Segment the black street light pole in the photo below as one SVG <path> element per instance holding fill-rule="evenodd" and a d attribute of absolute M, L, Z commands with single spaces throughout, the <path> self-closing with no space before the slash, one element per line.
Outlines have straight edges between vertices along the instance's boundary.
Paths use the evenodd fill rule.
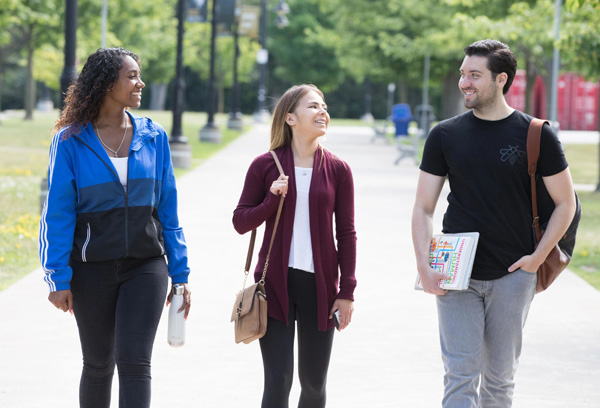
<path fill-rule="evenodd" d="M 170 142 L 180 143 L 181 142 L 185 143 L 187 140 L 185 136 L 183 136 L 182 129 L 183 102 L 185 87 L 185 81 L 183 73 L 183 65 L 182 61 L 183 55 L 183 46 L 184 28 L 185 0 L 178 0 L 177 9 L 177 17 L 178 21 L 177 36 L 176 77 L 174 91 L 174 101 L 172 110 L 173 114 L 173 125 L 170 138 Z"/>
<path fill-rule="evenodd" d="M 266 93 L 267 65 L 268 61 L 267 38 L 267 0 L 261 0 L 261 4 L 260 23 L 259 28 L 260 32 L 259 36 L 261 48 L 258 53 L 257 57 L 257 61 L 259 65 L 259 82 L 257 102 L 257 108 L 254 115 L 255 121 L 261 123 L 265 122 L 270 113 L 265 109 Z"/>
<path fill-rule="evenodd" d="M 174 166 L 180 168 L 189 168 L 191 164 L 191 149 L 182 131 L 182 120 L 184 100 L 185 84 L 183 69 L 183 43 L 184 31 L 185 9 L 185 0 L 178 0 L 176 13 L 178 21 L 177 34 L 176 76 L 174 90 L 174 99 L 172 111 L 173 113 L 173 125 L 169 141 L 171 149 L 171 155 Z"/>
<path fill-rule="evenodd" d="M 76 40 L 77 18 L 77 0 L 65 0 L 66 9 L 65 10 L 65 37 L 64 60 L 64 67 L 60 79 L 61 90 L 60 109 L 64 109 L 64 102 L 67 90 L 73 80 L 77 77 L 75 61 L 76 57 Z"/>
<path fill-rule="evenodd" d="M 76 55 L 76 40 L 77 18 L 77 0 L 65 0 L 65 36 L 64 59 L 64 65 L 60 80 L 61 93 L 59 107 L 62 110 L 65 104 L 65 99 L 68 88 L 77 76 L 75 63 Z M 47 178 L 43 178 L 40 184 L 40 211 L 43 211 L 44 205 L 48 192 Z"/>
<path fill-rule="evenodd" d="M 215 76 L 214 72 L 215 68 L 215 55 L 216 39 L 217 17 L 218 0 L 213 0 L 213 4 L 211 24 L 211 39 L 210 62 L 210 81 L 208 99 L 208 105 L 207 109 L 208 117 L 207 124 L 200 130 L 200 141 L 203 141 L 215 143 L 220 143 L 221 139 L 221 133 L 218 127 L 214 122 L 215 96 Z"/>
<path fill-rule="evenodd" d="M 239 16 L 236 15 L 232 26 L 234 45 L 233 83 L 232 94 L 232 106 L 228 121 L 228 128 L 231 129 L 240 130 L 243 128 L 242 115 L 239 111 L 239 88 L 238 73 L 239 45 Z"/>

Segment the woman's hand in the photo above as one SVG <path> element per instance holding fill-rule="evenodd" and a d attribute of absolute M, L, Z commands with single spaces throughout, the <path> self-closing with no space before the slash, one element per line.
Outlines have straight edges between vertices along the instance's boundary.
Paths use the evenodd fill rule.
<path fill-rule="evenodd" d="M 271 193 L 276 194 L 274 195 L 279 195 L 281 194 L 284 198 L 287 194 L 288 186 L 288 181 L 289 177 L 290 176 L 280 175 L 278 179 L 274 181 L 270 189 Z"/>
<path fill-rule="evenodd" d="M 54 291 L 49 294 L 48 299 L 55 307 L 65 312 L 69 311 L 72 316 L 73 312 L 73 298 L 72 294 L 70 290 L 63 290 L 59 291 Z"/>
<path fill-rule="evenodd" d="M 183 303 L 178 312 L 185 311 L 184 319 L 185 317 L 186 321 L 190 311 L 191 305 L 191 291 L 187 283 L 177 283 L 183 285 L 184 289 L 183 298 Z M 172 288 L 169 292 L 167 299 L 166 306 L 168 306 L 171 302 L 173 294 Z"/>
<path fill-rule="evenodd" d="M 351 321 L 353 310 L 353 301 L 346 299 L 336 299 L 330 311 L 329 319 L 332 319 L 335 311 L 339 309 L 339 318 L 340 322 L 338 331 L 341 331 L 347 327 Z"/>

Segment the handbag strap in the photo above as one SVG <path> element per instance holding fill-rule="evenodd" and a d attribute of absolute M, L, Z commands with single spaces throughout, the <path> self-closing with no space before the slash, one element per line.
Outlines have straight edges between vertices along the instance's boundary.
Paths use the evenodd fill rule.
<path fill-rule="evenodd" d="M 537 118 L 533 118 L 528 129 L 527 140 L 528 171 L 531 181 L 531 195 L 533 220 L 532 225 L 535 231 L 537 242 L 539 243 L 541 239 L 541 232 L 539 223 L 539 219 L 537 203 L 536 184 L 535 176 L 537 171 L 537 163 L 540 151 L 540 143 L 542 127 L 545 123 L 549 125 L 549 122 Z"/>
<path fill-rule="evenodd" d="M 280 218 L 284 201 L 284 196 L 280 194 L 280 200 L 274 225 L 272 233 L 268 251 L 262 276 L 259 282 L 260 284 L 264 285 L 272 247 Z M 256 235 L 256 229 L 253 229 L 252 232 L 247 256 L 246 261 L 244 272 L 245 276 L 242 291 L 245 286 L 252 260 L 253 254 Z M 269 151 L 273 157 L 277 167 L 281 175 L 285 175 L 282 167 L 276 153 L 273 151 Z"/>

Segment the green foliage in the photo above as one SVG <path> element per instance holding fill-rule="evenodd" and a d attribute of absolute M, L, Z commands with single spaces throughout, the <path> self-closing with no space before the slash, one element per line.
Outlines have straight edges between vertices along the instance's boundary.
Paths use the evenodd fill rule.
<path fill-rule="evenodd" d="M 210 23 L 186 23 L 184 42 L 184 64 L 199 75 L 202 79 L 209 79 L 210 59 L 210 35 L 211 27 Z M 218 82 L 228 87 L 232 86 L 233 82 L 233 71 L 234 45 L 233 36 L 218 36 L 216 40 L 216 51 L 217 56 L 215 64 L 215 70 Z M 245 83 L 250 80 L 250 73 L 255 69 L 256 53 L 260 47 L 258 43 L 245 37 L 239 37 L 238 45 L 240 52 L 238 63 L 238 82 Z"/>
<path fill-rule="evenodd" d="M 321 37 L 326 40 L 329 35 L 335 43 L 337 55 L 343 68 L 358 81 L 369 75 L 374 81 L 391 82 L 399 79 L 420 80 L 422 71 L 420 65 L 425 54 L 430 53 L 437 55 L 439 50 L 430 48 L 429 36 L 449 23 L 450 15 L 449 6 L 433 0 L 378 0 L 374 1 L 348 0 L 334 0 L 321 3 L 322 10 L 331 15 L 331 19 L 336 23 L 332 33 L 322 30 Z"/>
<path fill-rule="evenodd" d="M 177 21 L 175 14 L 176 0 L 118 0 L 109 2 L 108 30 L 113 34 L 107 41 L 107 47 L 121 46 L 138 54 L 142 62 L 144 80 L 148 83 L 153 82 L 166 83 L 175 76 L 176 28 Z M 98 10 L 96 19 L 100 19 L 100 10 Z"/>
<path fill-rule="evenodd" d="M 336 89 L 343 80 L 345 76 L 336 56 L 335 44 L 320 34 L 333 28 L 331 16 L 324 12 L 318 7 L 321 2 L 316 0 L 290 0 L 289 26 L 280 28 L 271 23 L 269 27 L 268 46 L 269 54 L 269 64 L 274 67 L 274 75 L 284 83 L 288 85 L 302 83 L 313 83 L 325 92 Z"/>
<path fill-rule="evenodd" d="M 581 73 L 590 79 L 595 80 L 600 77 L 600 32 L 598 28 L 600 27 L 600 1 L 593 1 L 581 2 L 580 6 L 572 9 L 566 13 L 560 40 L 561 58 L 565 63 L 566 67 Z"/>
<path fill-rule="evenodd" d="M 35 79 L 43 82 L 51 89 L 60 90 L 60 76 L 64 63 L 64 58 L 63 51 L 56 48 L 53 44 L 47 43 L 39 47 L 36 51 L 34 57 L 34 65 L 33 70 Z"/>
<path fill-rule="evenodd" d="M 14 15 L 18 2 L 17 0 L 0 0 L 0 47 L 7 44 L 11 42 L 11 34 L 8 30 L 8 27 L 15 23 L 16 19 Z"/>
<path fill-rule="evenodd" d="M 587 5 L 589 5 L 597 9 L 600 9 L 600 0 L 566 0 L 566 4 L 567 8 L 568 9 L 572 11 L 576 11 L 581 7 Z"/>

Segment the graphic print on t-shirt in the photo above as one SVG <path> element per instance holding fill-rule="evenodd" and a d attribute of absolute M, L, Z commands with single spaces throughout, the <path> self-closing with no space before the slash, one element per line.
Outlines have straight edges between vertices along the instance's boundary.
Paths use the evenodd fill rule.
<path fill-rule="evenodd" d="M 516 163 L 522 163 L 524 158 L 526 155 L 526 151 L 519 150 L 519 146 L 513 146 L 509 145 L 508 148 L 502 149 L 500 151 L 501 159 L 502 163 L 508 161 L 512 166 Z"/>

